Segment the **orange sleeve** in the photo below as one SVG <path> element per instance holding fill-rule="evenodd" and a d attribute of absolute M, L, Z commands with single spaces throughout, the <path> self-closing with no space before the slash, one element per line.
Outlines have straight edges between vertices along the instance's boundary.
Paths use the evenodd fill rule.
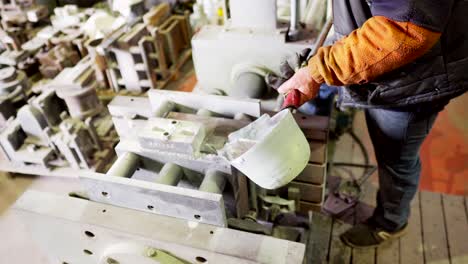
<path fill-rule="evenodd" d="M 397 22 L 382 16 L 375 16 L 366 21 L 361 28 L 354 31 L 348 36 L 340 40 L 333 45 L 320 48 L 315 56 L 310 59 L 308 65 L 311 71 L 313 78 L 319 83 L 326 83 L 330 85 L 339 85 L 362 84 L 371 81 L 383 74 L 396 69 L 420 57 L 430 50 L 440 37 L 441 33 L 432 31 L 408 22 Z"/>

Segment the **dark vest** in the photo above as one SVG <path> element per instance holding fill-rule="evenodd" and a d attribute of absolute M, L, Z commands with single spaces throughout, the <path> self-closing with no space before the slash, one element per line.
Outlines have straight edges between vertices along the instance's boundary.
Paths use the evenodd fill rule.
<path fill-rule="evenodd" d="M 339 102 L 340 106 L 367 107 L 377 107 L 381 108 L 406 106 L 439 101 L 447 101 L 468 91 L 468 0 L 375 0 L 371 1 L 359 0 L 333 0 L 334 29 L 338 36 L 348 35 L 363 24 L 370 16 L 384 16 L 395 21 L 410 22 L 434 31 L 442 32 L 442 36 L 436 45 L 426 54 L 414 61 L 396 70 L 386 74 L 371 82 L 363 85 L 351 85 L 342 90 Z"/>

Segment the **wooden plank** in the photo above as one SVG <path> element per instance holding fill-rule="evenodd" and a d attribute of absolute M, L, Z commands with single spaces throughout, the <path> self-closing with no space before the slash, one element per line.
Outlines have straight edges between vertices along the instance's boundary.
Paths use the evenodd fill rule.
<path fill-rule="evenodd" d="M 293 116 L 306 137 L 307 138 L 316 140 L 327 141 L 328 137 L 329 122 L 330 118 L 329 117 L 312 115 L 313 116 L 307 115 L 302 114 L 298 112 L 293 114 Z"/>
<path fill-rule="evenodd" d="M 364 184 L 362 196 L 361 200 L 355 209 L 355 224 L 361 223 L 371 216 L 371 214 L 376 204 L 376 198 L 377 188 L 369 181 Z M 375 264 L 376 249 L 371 248 L 369 249 L 353 249 L 352 252 L 353 258 L 352 256 L 353 263 L 360 264 Z"/>
<path fill-rule="evenodd" d="M 293 113 L 293 116 L 299 126 L 307 139 L 312 140 L 316 140 L 324 142 L 328 140 L 329 117 L 320 116 L 312 115 L 312 116 L 299 113 Z M 262 112 L 268 114 L 271 116 L 275 115 L 276 112 L 272 111 L 264 111 Z"/>
<path fill-rule="evenodd" d="M 383 244 L 378 248 L 377 248 L 376 252 L 377 258 L 376 256 L 377 262 L 379 264 L 392 264 L 399 263 L 400 251 L 400 243 L 399 239 L 391 241 L 390 241 Z"/>
<path fill-rule="evenodd" d="M 339 236 L 350 228 L 351 228 L 351 225 L 334 220 L 333 223 L 331 240 L 329 252 L 329 263 L 350 263 L 351 259 L 351 248 L 343 244 L 340 239 Z"/>
<path fill-rule="evenodd" d="M 331 237 L 332 223 L 332 218 L 324 215 L 320 213 L 312 213 L 311 225 L 309 231 L 309 240 L 307 244 L 306 257 L 308 263 L 312 263 L 317 264 L 326 263 L 327 261 L 328 248 Z"/>
<path fill-rule="evenodd" d="M 468 219 L 468 196 L 466 196 L 465 199 L 465 208 L 467 217 Z"/>
<path fill-rule="evenodd" d="M 299 201 L 299 211 L 301 214 L 308 215 L 309 211 L 317 212 L 321 212 L 322 206 L 324 204 L 320 203 L 315 203 L 304 201 Z"/>
<path fill-rule="evenodd" d="M 299 112 L 295 112 L 297 113 L 293 113 L 293 116 L 296 121 L 301 128 L 302 129 L 306 132 L 310 130 L 328 131 L 330 117 L 325 116 L 311 115 L 306 115 Z"/>
<path fill-rule="evenodd" d="M 352 263 L 359 264 L 374 264 L 376 259 L 375 260 L 376 249 L 353 249 L 352 255 L 353 253 L 352 262 Z"/>
<path fill-rule="evenodd" d="M 421 219 L 420 202 L 419 198 L 420 194 L 417 193 L 412 203 L 410 216 L 408 224 L 408 230 L 406 235 L 400 238 L 400 264 L 413 264 L 424 263 L 423 248 L 422 232 L 421 227 Z"/>
<path fill-rule="evenodd" d="M 453 264 L 464 264 L 468 263 L 468 222 L 465 210 L 465 204 L 464 197 L 460 196 L 446 195 L 442 195 L 444 212 L 445 216 L 449 250 L 451 262 Z"/>
<path fill-rule="evenodd" d="M 326 163 L 327 159 L 327 144 L 323 142 L 317 141 L 309 141 L 310 150 L 311 152 L 309 162 L 321 164 Z"/>
<path fill-rule="evenodd" d="M 315 164 L 309 163 L 306 167 L 294 180 L 297 181 L 303 182 L 320 185 L 324 183 L 325 182 L 326 168 L 326 164 Z"/>
<path fill-rule="evenodd" d="M 300 194 L 301 200 L 316 203 L 320 203 L 323 201 L 325 189 L 325 185 L 315 185 L 307 183 L 302 183 L 294 182 L 294 181 L 289 184 L 290 187 L 298 188 L 300 190 Z"/>
<path fill-rule="evenodd" d="M 327 141 L 328 139 L 328 133 L 327 131 L 311 130 L 306 130 L 302 129 L 303 132 L 306 138 L 310 140 Z"/>
<path fill-rule="evenodd" d="M 232 181 L 234 195 L 236 203 L 236 209 L 237 217 L 239 218 L 243 218 L 248 212 L 250 208 L 249 201 L 249 199 L 248 180 L 246 176 L 240 172 L 236 170 L 234 174 L 232 175 L 235 177 L 231 177 Z"/>
<path fill-rule="evenodd" d="M 421 192 L 420 195 L 421 211 L 421 215 L 423 231 L 423 238 L 425 262 L 428 263 L 432 263 L 437 262 L 438 264 L 449 263 L 449 255 L 447 242 L 447 238 L 445 230 L 445 225 L 441 198 L 440 194 L 428 192 Z"/>

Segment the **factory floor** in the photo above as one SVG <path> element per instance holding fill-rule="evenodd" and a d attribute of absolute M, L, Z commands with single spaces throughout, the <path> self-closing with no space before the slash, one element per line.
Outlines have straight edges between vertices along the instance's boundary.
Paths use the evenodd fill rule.
<path fill-rule="evenodd" d="M 361 222 L 371 215 L 375 204 L 375 198 L 378 187 L 377 172 L 365 184 L 361 201 L 354 210 L 350 210 L 338 220 L 318 213 L 312 215 L 311 239 L 308 244 L 307 254 L 312 263 L 365 263 L 369 264 L 396 263 L 404 264 L 423 263 L 468 263 L 468 217 L 467 174 L 466 166 L 467 156 L 463 159 L 454 159 L 451 163 L 453 167 L 462 168 L 459 175 L 450 174 L 451 166 L 442 166 L 433 170 L 434 161 L 448 160 L 457 151 L 443 148 L 444 142 L 437 142 L 443 138 L 452 138 L 445 141 L 445 148 L 460 146 L 466 146 L 467 142 L 466 124 L 458 130 L 452 129 L 446 132 L 447 136 L 434 136 L 450 123 L 458 108 L 464 102 L 468 103 L 468 96 L 464 95 L 448 106 L 440 115 L 432 133 L 423 148 L 421 154 L 424 166 L 421 187 L 412 204 L 412 209 L 407 235 L 397 240 L 386 244 L 377 249 L 351 249 L 343 245 L 339 239 L 339 235 L 354 224 Z M 346 134 L 339 139 L 336 145 L 335 162 L 343 162 L 362 163 L 364 159 L 358 145 Z M 375 163 L 372 146 L 368 135 L 363 112 L 358 112 L 353 125 L 353 129 L 367 147 L 371 160 Z M 350 173 L 358 177 L 363 171 L 359 169 L 348 169 L 336 167 L 329 174 L 329 186 L 337 179 L 349 177 Z M 457 178 L 459 188 L 440 188 L 451 186 L 438 184 L 442 182 L 450 182 L 450 175 Z M 461 133 L 464 128 L 464 138 L 456 138 L 456 133 Z M 438 156 L 439 151 L 452 154 L 444 156 Z M 435 144 L 438 148 L 434 149 Z"/>

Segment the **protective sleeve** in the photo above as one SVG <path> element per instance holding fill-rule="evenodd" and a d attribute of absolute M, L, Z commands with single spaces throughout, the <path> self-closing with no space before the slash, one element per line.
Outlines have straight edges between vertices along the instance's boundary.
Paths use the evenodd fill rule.
<path fill-rule="evenodd" d="M 395 21 L 383 16 L 374 16 L 366 21 L 363 26 L 337 42 L 333 45 L 320 48 L 315 56 L 309 60 L 308 66 L 314 79 L 319 83 L 325 83 L 336 86 L 367 83 L 374 80 L 384 74 L 412 62 L 426 53 L 435 45 L 441 36 L 440 32 L 433 31 L 421 26 L 408 22 L 401 22 Z"/>

